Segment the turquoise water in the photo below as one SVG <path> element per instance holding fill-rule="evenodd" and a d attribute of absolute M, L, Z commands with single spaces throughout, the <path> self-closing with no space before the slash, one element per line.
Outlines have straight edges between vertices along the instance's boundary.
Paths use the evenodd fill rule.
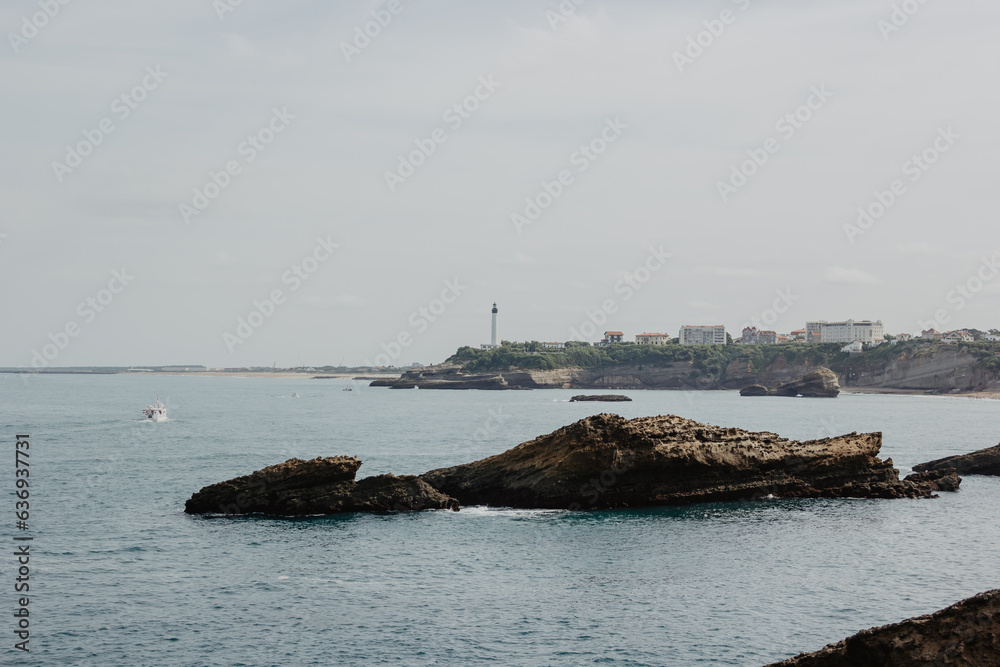
<path fill-rule="evenodd" d="M 626 404 L 567 403 L 576 391 L 448 392 L 376 389 L 346 380 L 207 378 L 175 376 L 0 376 L 0 442 L 10 450 L 0 474 L 5 494 L 4 535 L 13 533 L 13 435 L 31 433 L 32 517 L 31 654 L 14 652 L 11 615 L 0 613 L 4 657 L 37 665 L 695 665 L 759 665 L 833 642 L 861 629 L 932 611 L 972 594 L 1000 586 L 1000 478 L 966 477 L 961 491 L 935 500 L 775 500 L 644 510 L 583 513 L 466 508 L 459 512 L 343 516 L 294 520 L 190 517 L 182 513 L 184 501 L 202 486 L 290 458 L 352 453 L 365 461 L 359 474 L 413 473 L 481 458 L 596 412 L 613 411 L 628 417 L 666 413 L 805 439 L 853 431 L 884 431 L 884 451 L 905 474 L 914 463 L 996 444 L 1000 430 L 1000 401 L 936 397 L 843 395 L 834 400 L 741 398 L 734 392 L 634 391 Z M 143 422 L 138 410 L 159 396 L 169 405 L 170 422 Z M 13 611 L 13 557 L 0 557 L 3 605 Z"/>

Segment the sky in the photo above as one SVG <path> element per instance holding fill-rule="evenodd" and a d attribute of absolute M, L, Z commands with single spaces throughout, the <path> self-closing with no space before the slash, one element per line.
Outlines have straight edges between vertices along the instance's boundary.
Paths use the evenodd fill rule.
<path fill-rule="evenodd" d="M 202 364 L 213 367 L 439 363 L 461 346 L 489 342 L 491 305 L 497 302 L 502 340 L 597 340 L 605 330 L 671 333 L 686 324 L 724 324 L 733 335 L 748 323 L 785 333 L 813 320 L 882 319 L 888 333 L 1000 327 L 1000 240 L 996 231 L 1000 90 L 992 83 L 1000 66 L 1000 4 L 969 0 L 793 2 L 789 0 L 468 2 L 424 0 L 338 2 L 201 0 L 143 3 L 9 0 L 0 7 L 0 147 L 0 366 Z"/>

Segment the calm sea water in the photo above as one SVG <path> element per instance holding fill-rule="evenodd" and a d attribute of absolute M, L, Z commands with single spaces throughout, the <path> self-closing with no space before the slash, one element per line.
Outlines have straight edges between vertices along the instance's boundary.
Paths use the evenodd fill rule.
<path fill-rule="evenodd" d="M 338 454 L 358 455 L 365 462 L 359 474 L 414 473 L 482 458 L 593 413 L 612 410 L 627 417 L 671 413 L 715 424 L 767 430 L 800 440 L 852 431 L 883 431 L 884 451 L 905 472 L 916 462 L 995 445 L 1000 433 L 1000 401 L 929 397 L 843 395 L 836 399 L 742 399 L 734 392 L 634 391 L 632 404 L 566 403 L 574 391 L 453 392 L 376 390 L 351 381 L 147 376 L 0 376 L 0 461 L 4 494 L 3 535 L 13 534 L 13 435 L 30 432 L 32 497 L 31 654 L 14 651 L 11 613 L 0 613 L 4 661 L 43 665 L 759 665 L 833 642 L 862 629 L 938 609 L 969 595 L 1000 586 L 1000 478 L 966 477 L 961 492 L 932 500 L 756 501 L 646 510 L 582 513 L 466 508 L 459 512 L 343 516 L 294 520 L 188 517 L 183 502 L 200 487 L 284 460 Z M 14 558 L 0 556 L 3 609 L 14 610 Z M 139 410 L 159 395 L 170 406 L 169 423 L 141 422 Z"/>

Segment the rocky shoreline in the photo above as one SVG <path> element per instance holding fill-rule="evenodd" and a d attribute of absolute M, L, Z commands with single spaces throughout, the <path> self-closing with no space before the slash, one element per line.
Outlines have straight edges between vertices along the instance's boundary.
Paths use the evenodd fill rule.
<path fill-rule="evenodd" d="M 980 667 L 1000 664 L 1000 590 L 991 590 L 966 599 L 934 613 L 908 619 L 901 622 L 864 630 L 842 641 L 828 645 L 819 651 L 803 654 L 765 667 L 840 667 L 877 666 L 881 667 L 952 666 Z"/>
<path fill-rule="evenodd" d="M 992 447 L 979 450 L 965 455 L 951 456 L 920 464 L 913 467 L 914 472 L 928 472 L 946 469 L 955 469 L 958 474 L 986 475 L 991 476 L 1000 476 L 1000 444 Z"/>
<path fill-rule="evenodd" d="M 785 439 L 775 434 L 708 425 L 673 415 L 628 419 L 612 414 L 597 414 L 521 444 L 501 454 L 467 464 L 433 470 L 419 476 L 382 475 L 354 481 L 361 460 L 344 456 L 304 461 L 296 459 L 206 487 L 194 494 L 184 507 L 187 513 L 298 515 L 431 509 L 457 509 L 462 505 L 581 510 L 668 505 L 778 497 L 795 498 L 930 498 L 938 491 L 956 490 L 961 481 L 952 468 L 919 472 L 901 481 L 891 459 L 880 460 L 881 433 L 852 434 L 803 442 Z"/>

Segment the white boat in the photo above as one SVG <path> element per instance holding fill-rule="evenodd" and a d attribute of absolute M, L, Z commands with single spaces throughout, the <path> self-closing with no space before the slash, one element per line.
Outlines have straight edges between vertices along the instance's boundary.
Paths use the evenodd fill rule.
<path fill-rule="evenodd" d="M 141 410 L 147 419 L 156 422 L 162 422 L 167 420 L 167 410 L 165 405 L 157 398 L 156 403 L 147 406 L 147 408 Z"/>
<path fill-rule="evenodd" d="M 353 391 L 352 387 L 351 387 L 347 386 L 349 387 L 344 387 L 342 391 Z"/>

